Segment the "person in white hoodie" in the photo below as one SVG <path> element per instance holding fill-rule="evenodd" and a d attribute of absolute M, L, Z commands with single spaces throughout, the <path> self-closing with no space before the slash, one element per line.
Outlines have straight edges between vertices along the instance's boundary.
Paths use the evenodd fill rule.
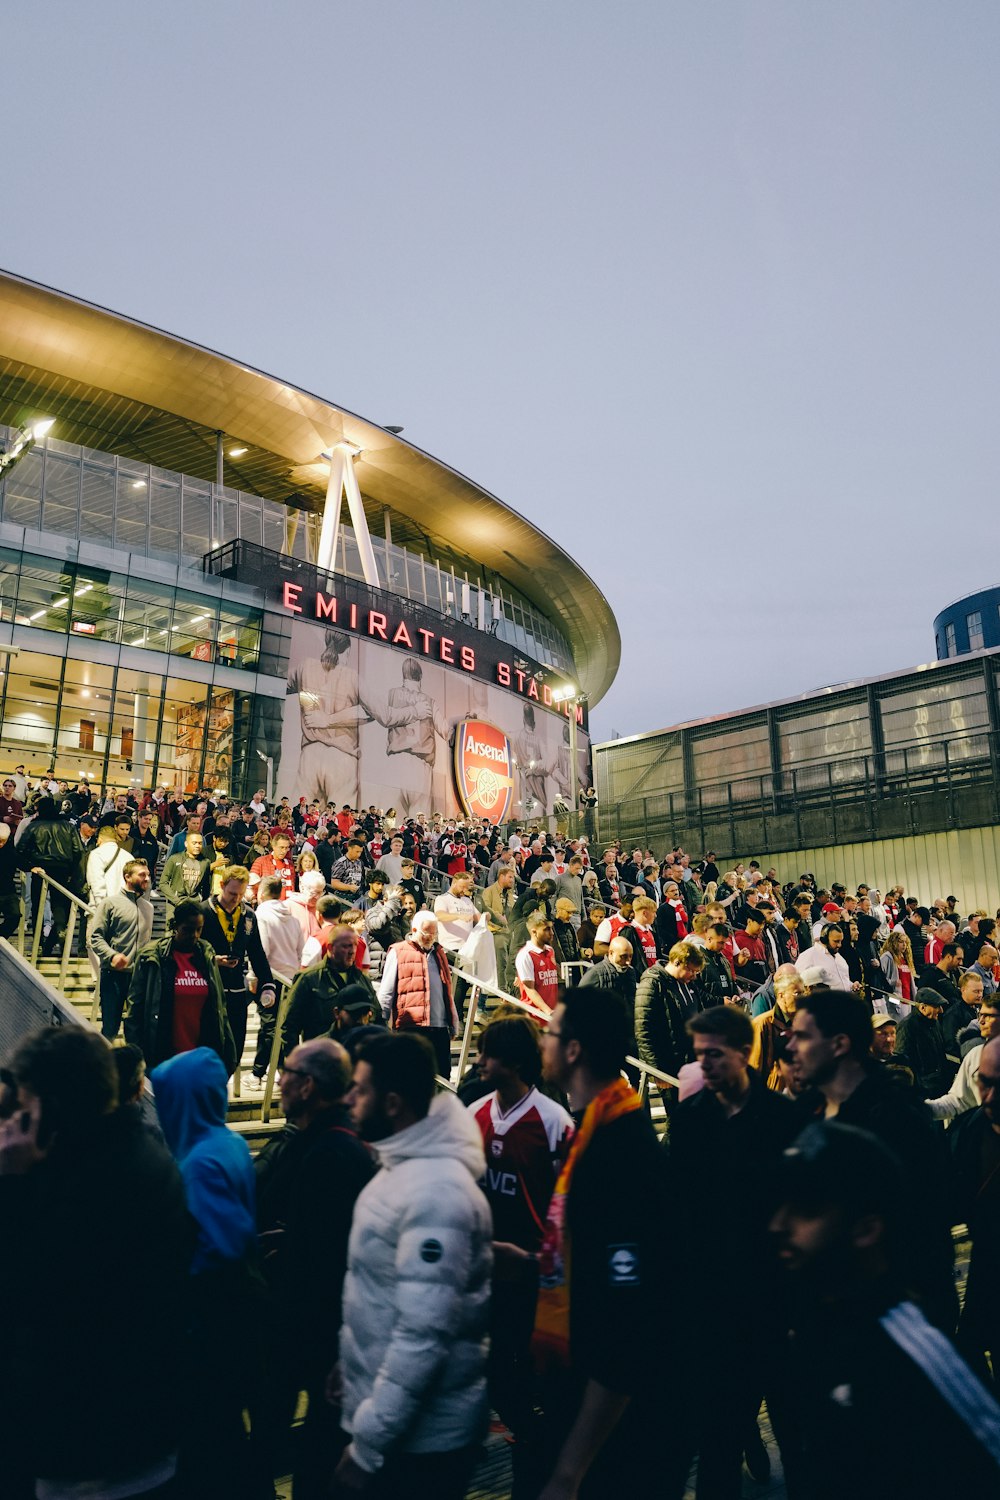
<path fill-rule="evenodd" d="M 291 903 L 282 899 L 283 884 L 279 876 L 265 876 L 258 886 L 258 904 L 256 910 L 257 927 L 268 963 L 273 972 L 293 978 L 297 975 L 303 966 L 303 952 L 307 941 L 305 929 Z"/>
<path fill-rule="evenodd" d="M 372 1040 L 360 1051 L 348 1100 L 355 1129 L 373 1145 L 382 1169 L 356 1199 L 349 1244 L 339 1362 L 342 1425 L 351 1438 L 335 1474 L 334 1495 L 366 1494 L 383 1500 L 432 1495 L 438 1500 L 463 1500 L 472 1475 L 489 1416 L 486 1376 L 492 1259 L 492 1220 L 487 1200 L 479 1184 L 486 1170 L 482 1138 L 474 1119 L 451 1093 L 434 1096 L 436 1062 L 426 1038 L 401 1031 Z"/>

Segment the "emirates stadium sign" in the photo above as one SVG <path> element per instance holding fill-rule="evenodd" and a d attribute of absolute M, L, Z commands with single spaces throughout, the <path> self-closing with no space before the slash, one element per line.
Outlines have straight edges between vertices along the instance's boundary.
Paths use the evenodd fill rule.
<path fill-rule="evenodd" d="M 510 738 L 494 724 L 478 719 L 464 719 L 456 727 L 454 746 L 454 776 L 458 797 L 467 815 L 476 820 L 486 819 L 495 824 L 504 822 L 507 818 L 513 795 L 513 754 Z"/>

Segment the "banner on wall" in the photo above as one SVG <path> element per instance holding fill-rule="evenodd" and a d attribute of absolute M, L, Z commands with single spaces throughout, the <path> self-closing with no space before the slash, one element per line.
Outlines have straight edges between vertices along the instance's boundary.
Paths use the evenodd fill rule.
<path fill-rule="evenodd" d="M 470 811 L 459 799 L 455 783 L 456 755 L 464 726 L 475 727 L 508 742 L 506 768 L 497 760 L 508 801 L 506 808 L 480 814 L 496 821 L 547 815 L 571 796 L 568 720 L 467 673 L 445 667 L 422 656 L 389 649 L 339 629 L 302 620 L 292 626 L 285 703 L 279 730 L 263 730 L 259 748 L 274 760 L 276 795 L 344 805 L 394 809 L 399 819 L 437 813 L 452 817 Z M 587 785 L 589 737 L 579 732 L 577 785 Z"/>
<path fill-rule="evenodd" d="M 493 824 L 507 822 L 514 797 L 514 757 L 510 739 L 500 728 L 484 720 L 466 718 L 456 727 L 454 742 L 454 767 L 455 787 L 464 812 L 477 822 L 487 818 Z"/>

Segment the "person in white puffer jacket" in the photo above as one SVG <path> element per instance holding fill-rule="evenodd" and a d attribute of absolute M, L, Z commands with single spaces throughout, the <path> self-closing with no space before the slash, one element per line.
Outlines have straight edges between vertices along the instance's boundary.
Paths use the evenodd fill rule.
<path fill-rule="evenodd" d="M 400 1497 L 433 1494 L 436 1500 L 463 1500 L 488 1422 L 486 1370 L 492 1258 L 492 1220 L 480 1182 L 486 1169 L 481 1135 L 472 1117 L 451 1093 L 434 1097 L 436 1063 L 427 1039 L 404 1031 L 374 1039 L 360 1051 L 349 1101 L 355 1129 L 373 1145 L 382 1169 L 357 1198 L 349 1241 L 339 1361 L 343 1426 L 351 1439 L 338 1468 L 334 1492 Z"/>

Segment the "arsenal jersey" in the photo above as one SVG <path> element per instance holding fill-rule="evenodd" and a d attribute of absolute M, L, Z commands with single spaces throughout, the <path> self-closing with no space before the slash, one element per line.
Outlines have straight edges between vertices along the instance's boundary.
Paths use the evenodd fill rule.
<path fill-rule="evenodd" d="M 574 1127 L 566 1110 L 532 1086 L 526 1096 L 504 1115 L 495 1093 L 470 1106 L 483 1137 L 487 1171 L 483 1184 L 492 1209 L 495 1239 L 535 1252 L 540 1248 L 548 1206 L 559 1171 L 565 1159 Z"/>

